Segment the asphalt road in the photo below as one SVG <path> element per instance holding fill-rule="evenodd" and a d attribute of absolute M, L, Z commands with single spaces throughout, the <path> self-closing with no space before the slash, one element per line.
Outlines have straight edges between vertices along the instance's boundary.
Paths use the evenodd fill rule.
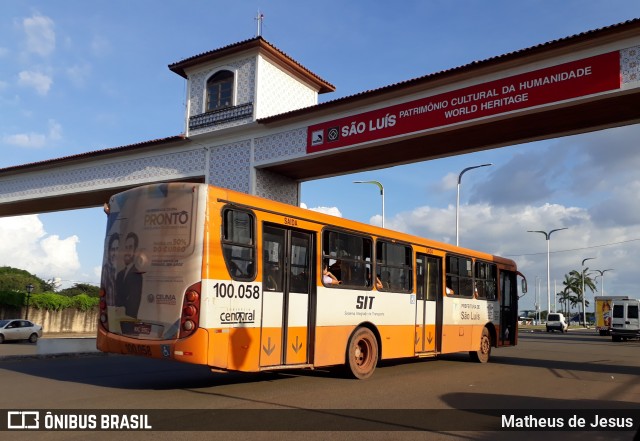
<path fill-rule="evenodd" d="M 6 360 L 11 357 L 44 357 L 59 354 L 63 354 L 86 353 L 97 352 L 95 334 L 50 334 L 38 340 L 36 344 L 29 343 L 28 341 L 7 341 L 0 345 L 0 360 Z"/>
<path fill-rule="evenodd" d="M 579 331 L 566 334 L 523 333 L 518 347 L 493 350 L 491 362 L 483 365 L 471 362 L 465 353 L 438 358 L 381 363 L 370 380 L 360 381 L 347 378 L 340 369 L 305 371 L 283 371 L 257 374 L 213 373 L 204 367 L 143 358 L 92 353 L 57 356 L 46 355 L 0 358 L 0 401 L 4 410 L 23 409 L 99 413 L 98 409 L 110 409 L 110 413 L 148 414 L 156 428 L 174 431 L 142 431 L 76 432 L 62 431 L 30 432 L 28 438 L 48 440 L 77 439 L 139 439 L 184 439 L 292 439 L 319 440 L 329 439 L 442 439 L 491 440 L 495 439 L 596 440 L 633 440 L 635 431 L 584 432 L 573 429 L 566 431 L 483 431 L 473 422 L 488 409 L 497 409 L 500 414 L 532 415 L 541 418 L 564 418 L 567 425 L 569 415 L 586 415 L 595 408 L 604 416 L 610 408 L 634 415 L 634 425 L 640 421 L 640 341 L 613 343 L 610 338 L 597 336 L 593 331 Z M 420 431 L 428 422 L 439 423 L 430 431 Z M 225 429 L 217 432 L 188 431 L 203 428 Z M 14 344 L 2 345 L 2 350 Z"/>

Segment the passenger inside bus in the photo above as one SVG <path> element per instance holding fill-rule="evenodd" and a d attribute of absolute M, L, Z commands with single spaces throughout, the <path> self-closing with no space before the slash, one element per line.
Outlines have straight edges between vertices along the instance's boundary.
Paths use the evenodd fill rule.
<path fill-rule="evenodd" d="M 376 285 L 377 289 L 389 290 L 390 288 L 390 272 L 388 271 L 383 271 L 376 279 Z"/>
<path fill-rule="evenodd" d="M 323 268 L 323 283 L 326 285 L 336 285 L 341 283 L 339 279 L 331 272 L 329 270 L 328 264 L 325 264 Z"/>
<path fill-rule="evenodd" d="M 333 263 L 330 262 L 327 264 L 328 266 L 327 270 L 332 273 L 336 277 L 341 280 L 342 278 L 342 262 L 339 258 L 338 260 L 333 260 Z M 324 271 L 323 269 L 323 273 L 324 275 Z"/>

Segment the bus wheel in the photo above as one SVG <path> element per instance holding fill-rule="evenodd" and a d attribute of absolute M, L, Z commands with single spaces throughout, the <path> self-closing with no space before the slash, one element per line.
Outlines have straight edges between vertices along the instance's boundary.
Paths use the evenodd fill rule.
<path fill-rule="evenodd" d="M 347 365 L 354 377 L 358 379 L 365 379 L 371 376 L 375 369 L 378 359 L 378 346 L 377 341 L 373 333 L 367 328 L 362 327 L 357 329 L 352 336 L 349 342 L 347 350 Z"/>
<path fill-rule="evenodd" d="M 480 363 L 485 363 L 489 361 L 491 350 L 491 340 L 489 332 L 487 328 L 485 327 L 482 332 L 480 344 L 480 349 L 477 351 L 470 351 L 469 353 L 472 359 Z"/>

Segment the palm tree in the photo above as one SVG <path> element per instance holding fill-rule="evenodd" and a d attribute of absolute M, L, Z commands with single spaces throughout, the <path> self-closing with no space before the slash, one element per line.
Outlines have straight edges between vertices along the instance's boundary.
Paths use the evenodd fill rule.
<path fill-rule="evenodd" d="M 565 280 L 562 282 L 564 286 L 563 294 L 566 306 L 567 306 L 567 313 L 566 315 L 569 319 L 571 307 L 576 305 L 577 301 L 572 293 L 577 293 L 576 281 L 574 277 L 572 277 L 570 272 L 570 274 L 565 274 Z"/>
<path fill-rule="evenodd" d="M 571 287 L 572 291 L 576 293 L 577 299 L 578 304 L 582 305 L 584 296 L 583 288 L 584 286 L 585 290 L 588 288 L 593 292 L 597 289 L 594 282 L 587 273 L 589 268 L 585 268 L 582 272 L 575 270 L 571 271 L 569 277 L 572 282 Z M 586 312 L 584 309 L 582 312 L 585 326 L 586 324 Z M 589 306 L 589 302 L 585 300 L 584 303 L 585 307 Z"/>
<path fill-rule="evenodd" d="M 560 295 L 559 304 L 560 302 L 563 306 L 562 310 L 565 315 L 568 316 L 568 308 L 571 295 L 567 288 L 566 288 L 556 295 Z"/>

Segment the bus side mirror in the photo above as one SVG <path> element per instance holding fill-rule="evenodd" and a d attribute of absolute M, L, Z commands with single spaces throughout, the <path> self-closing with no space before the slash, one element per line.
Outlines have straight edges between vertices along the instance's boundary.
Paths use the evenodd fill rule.
<path fill-rule="evenodd" d="M 527 293 L 527 280 L 523 278 L 522 280 L 521 278 L 521 290 L 523 294 Z"/>

